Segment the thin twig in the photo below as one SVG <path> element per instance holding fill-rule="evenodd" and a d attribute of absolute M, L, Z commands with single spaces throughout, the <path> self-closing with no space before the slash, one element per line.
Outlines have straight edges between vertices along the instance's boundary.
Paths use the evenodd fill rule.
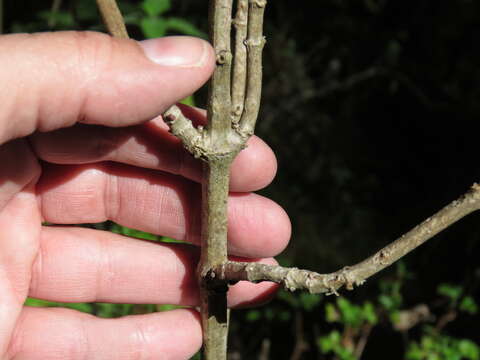
<path fill-rule="evenodd" d="M 262 340 L 260 352 L 258 358 L 258 360 L 266 360 L 270 359 L 271 341 L 269 338 L 265 338 Z"/>
<path fill-rule="evenodd" d="M 123 18 L 117 4 L 115 0 L 97 0 L 97 5 L 100 11 L 103 20 L 110 34 L 115 37 L 122 38 L 129 38 Z"/>
<path fill-rule="evenodd" d="M 245 42 L 247 37 L 248 9 L 248 0 L 238 0 L 236 16 L 233 23 L 235 28 L 235 52 L 233 64 L 232 93 L 232 122 L 234 125 L 238 123 L 243 112 L 244 106 L 245 91 L 247 71 L 247 50 Z"/>
<path fill-rule="evenodd" d="M 359 340 L 358 340 L 354 350 L 354 355 L 355 359 L 361 359 L 362 355 L 364 351 L 370 335 L 373 328 L 373 324 L 367 323 L 362 326 L 361 330 L 361 334 Z"/>
<path fill-rule="evenodd" d="M 163 114 L 163 118 L 170 128 L 170 132 L 181 140 L 185 148 L 196 158 L 205 158 L 206 152 L 202 145 L 204 142 L 204 136 L 203 127 L 195 128 L 190 119 L 186 118 L 178 107 L 175 105 L 171 107 Z"/>
<path fill-rule="evenodd" d="M 337 294 L 337 290 L 343 286 L 350 290 L 356 285 L 362 285 L 366 279 L 390 265 L 438 233 L 465 216 L 480 208 L 480 185 L 474 184 L 468 192 L 458 199 L 454 201 L 420 224 L 367 259 L 353 266 L 344 268 L 336 272 L 328 274 L 321 274 L 310 271 L 256 263 L 229 262 L 216 268 L 214 272 L 216 277 L 232 281 L 247 280 L 252 282 L 271 281 L 279 283 L 289 290 L 305 289 L 313 293 Z"/>
<path fill-rule="evenodd" d="M 262 83 L 262 51 L 265 44 L 265 39 L 263 35 L 263 21 L 266 4 L 266 0 L 249 0 L 248 29 L 248 39 L 246 40 L 247 52 L 247 80 L 244 110 L 240 120 L 240 131 L 242 135 L 248 137 L 253 134 L 258 114 L 260 103 Z"/>
<path fill-rule="evenodd" d="M 231 35 L 232 0 L 210 0 L 210 38 L 213 44 L 216 54 L 217 67 L 216 68 L 210 82 L 209 95 L 207 110 L 209 120 L 207 127 L 211 131 L 210 133 L 216 142 L 223 139 L 226 143 L 227 133 L 231 126 L 231 85 L 231 67 L 232 59 L 230 33 Z"/>
<path fill-rule="evenodd" d="M 295 344 L 294 349 L 290 357 L 290 360 L 298 360 L 302 359 L 303 353 L 308 350 L 309 346 L 305 339 L 304 332 L 304 326 L 303 315 L 301 311 L 297 310 L 295 313 L 295 327 L 294 332 Z"/>
<path fill-rule="evenodd" d="M 3 32 L 3 9 L 4 5 L 3 0 L 0 0 L 0 34 L 4 33 Z"/>
<path fill-rule="evenodd" d="M 56 16 L 61 6 L 62 0 L 53 0 L 49 16 L 48 25 L 49 28 L 51 28 L 55 27 L 57 19 L 57 16 Z"/>
<path fill-rule="evenodd" d="M 357 84 L 370 79 L 377 76 L 381 75 L 385 75 L 386 73 L 382 68 L 372 67 L 357 73 L 353 74 L 347 78 L 343 80 L 335 80 L 330 82 L 316 90 L 315 93 L 314 98 L 322 98 L 337 92 L 349 90 Z"/>

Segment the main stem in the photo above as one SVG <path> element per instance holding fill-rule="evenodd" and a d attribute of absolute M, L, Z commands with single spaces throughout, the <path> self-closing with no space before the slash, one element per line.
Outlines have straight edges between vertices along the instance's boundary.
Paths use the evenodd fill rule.
<path fill-rule="evenodd" d="M 209 360 L 226 359 L 228 327 L 227 293 L 228 287 L 225 281 L 210 278 L 211 270 L 227 261 L 227 205 L 229 186 L 229 171 L 231 160 L 226 158 L 219 160 L 215 160 L 204 164 L 204 182 L 202 186 L 202 250 L 198 273 L 198 277 L 200 292 L 200 300 L 204 338 L 204 357 Z"/>

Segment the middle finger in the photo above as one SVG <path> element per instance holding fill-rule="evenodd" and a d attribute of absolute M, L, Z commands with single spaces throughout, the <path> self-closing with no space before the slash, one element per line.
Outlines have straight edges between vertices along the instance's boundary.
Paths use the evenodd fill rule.
<path fill-rule="evenodd" d="M 42 214 L 45 221 L 60 224 L 94 223 L 111 220 L 128 227 L 197 244 L 200 242 L 200 186 L 181 177 L 155 171 L 107 162 L 103 163 L 65 166 L 45 164 L 40 181 L 37 187 Z M 232 193 L 229 198 L 228 215 L 228 246 L 230 254 L 254 258 L 273 257 L 282 251 L 288 243 L 291 227 L 288 217 L 283 209 L 274 202 L 257 194 L 238 194 Z"/>
<path fill-rule="evenodd" d="M 32 267 L 32 278 L 29 292 L 30 296 L 47 300 L 65 302 L 94 302 L 174 304 L 188 306 L 198 306 L 198 288 L 196 282 L 195 270 L 198 259 L 198 249 L 190 245 L 153 243 L 129 238 L 109 232 L 75 227 L 55 227 L 47 226 L 42 228 L 39 253 Z M 240 282 L 230 289 L 228 296 L 229 306 L 247 305 L 265 301 L 276 288 L 275 284 L 266 282 L 258 284 Z M 275 264 L 273 259 L 265 259 L 261 262 Z"/>
<path fill-rule="evenodd" d="M 199 182 L 201 178 L 201 162 L 193 158 L 183 147 L 180 141 L 168 132 L 168 127 L 159 116 L 153 120 L 141 125 L 123 128 L 111 128 L 81 124 L 48 133 L 37 133 L 31 137 L 31 142 L 37 155 L 43 160 L 53 163 L 62 164 L 76 164 L 93 163 L 101 161 L 113 161 L 145 168 L 155 169 L 180 175 L 194 181 Z M 276 158 L 269 146 L 256 136 L 252 136 L 248 142 L 248 147 L 238 155 L 232 165 L 230 189 L 237 192 L 256 191 L 268 185 L 275 175 L 277 168 Z M 199 111 L 197 116 L 201 117 L 204 114 Z"/>

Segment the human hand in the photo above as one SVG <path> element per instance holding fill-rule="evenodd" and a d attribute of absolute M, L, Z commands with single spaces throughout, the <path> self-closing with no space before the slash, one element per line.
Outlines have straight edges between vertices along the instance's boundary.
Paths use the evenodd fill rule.
<path fill-rule="evenodd" d="M 158 115 L 171 105 L 193 92 L 207 80 L 215 66 L 212 48 L 201 40 L 173 37 L 144 42 L 145 53 L 136 41 L 113 39 L 103 34 L 70 32 L 32 35 L 19 34 L 0 37 L 0 236 L 0 359 L 15 359 L 184 359 L 195 353 L 201 345 L 201 327 L 197 313 L 186 309 L 114 319 L 99 319 L 87 314 L 60 308 L 30 308 L 22 306 L 27 296 L 62 302 L 163 303 L 196 306 L 199 301 L 194 273 L 199 251 L 195 246 L 151 243 L 97 230 L 67 226 L 42 226 L 42 221 L 57 224 L 95 223 L 109 219 L 126 226 L 199 244 L 200 164 L 188 155 Z M 233 165 L 229 206 L 229 250 L 231 254 L 268 262 L 286 246 L 290 233 L 289 219 L 280 207 L 266 198 L 250 193 L 268 184 L 276 172 L 274 153 L 259 139 L 252 137 L 248 148 L 240 153 Z M 276 287 L 269 283 L 252 284 L 240 282 L 229 290 L 229 306 L 247 305 L 265 301 Z M 205 121 L 203 111 L 184 107 L 198 121 Z"/>

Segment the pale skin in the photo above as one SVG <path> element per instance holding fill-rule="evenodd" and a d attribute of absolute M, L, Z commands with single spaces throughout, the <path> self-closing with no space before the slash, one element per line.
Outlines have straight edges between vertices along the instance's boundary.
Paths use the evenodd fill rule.
<path fill-rule="evenodd" d="M 101 319 L 71 310 L 52 308 L 30 308 L 22 306 L 27 296 L 62 302 L 102 302 L 172 304 L 195 306 L 198 302 L 195 275 L 199 237 L 199 194 L 200 164 L 188 155 L 176 138 L 171 135 L 159 114 L 206 82 L 214 68 L 213 50 L 205 41 L 188 38 L 157 39 L 143 45 L 156 63 L 147 57 L 137 41 L 111 38 L 100 33 L 71 33 L 0 36 L 0 228 L 0 359 L 63 359 L 187 359 L 201 347 L 202 335 L 198 313 L 191 309 L 113 319 Z M 270 148 L 260 138 L 252 137 L 248 147 L 236 159 L 232 168 L 229 205 L 229 252 L 233 256 L 274 264 L 273 257 L 284 249 L 290 237 L 290 223 L 283 209 L 267 198 L 251 193 L 269 184 L 276 172 L 276 159 Z M 195 245 L 168 245 L 141 241 L 102 231 L 73 227 L 66 224 L 103 222 L 108 219 L 137 229 L 188 241 Z M 277 287 L 271 283 L 255 284 L 240 282 L 229 290 L 229 306 L 255 305 L 269 299 Z M 182 108 L 189 116 L 200 123 L 206 122 L 203 110 Z M 45 221 L 63 226 L 42 226 Z"/>

